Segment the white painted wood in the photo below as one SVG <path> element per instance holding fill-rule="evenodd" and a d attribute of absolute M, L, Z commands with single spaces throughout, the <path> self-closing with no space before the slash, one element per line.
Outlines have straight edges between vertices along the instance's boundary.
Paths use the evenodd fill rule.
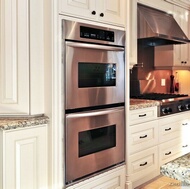
<path fill-rule="evenodd" d="M 27 0 L 2 0 L 0 8 L 1 15 L 0 18 L 0 38 L 1 36 L 0 45 L 0 93 L 0 115 L 19 115 L 40 114 L 44 113 L 44 105 L 43 101 L 44 89 L 44 49 L 43 26 L 44 28 L 43 19 L 43 0 L 35 0 L 31 1 Z"/>
<path fill-rule="evenodd" d="M 59 0 L 60 4 L 60 6 L 59 13 L 62 14 L 71 16 L 75 17 L 79 17 L 83 19 L 92 20 L 96 22 L 107 23 L 112 24 L 110 25 L 122 26 L 122 28 L 125 24 L 125 1 L 123 0 L 97 0 L 99 1 L 93 0 Z M 105 14 L 103 15 L 105 16 L 100 16 L 101 13 Z"/>
<path fill-rule="evenodd" d="M 129 48 L 128 46 L 127 51 L 129 51 L 129 58 L 130 70 L 135 65 L 138 63 L 137 60 L 137 0 L 132 0 L 134 1 L 127 1 L 127 14 L 126 18 L 127 20 L 127 24 L 126 29 L 129 36 Z"/>
<path fill-rule="evenodd" d="M 28 23 L 29 15 L 29 0 L 2 0 L 0 10 L 1 8 L 1 16 L 0 29 L 1 33 L 0 48 L 0 63 L 1 61 L 0 68 L 1 77 L 0 86 L 0 114 L 8 114 L 6 113 L 15 114 L 29 114 L 29 52 L 29 21 Z"/>
<path fill-rule="evenodd" d="M 156 145 L 155 147 L 149 148 L 145 150 L 141 151 L 130 156 L 129 157 L 128 162 L 129 166 L 129 170 L 128 170 L 130 177 L 131 181 L 135 182 L 133 181 L 139 180 L 147 175 L 152 172 L 157 171 L 159 167 L 158 164 L 158 149 Z"/>
<path fill-rule="evenodd" d="M 160 165 L 161 165 L 181 156 L 185 154 L 190 152 L 190 143 L 188 133 L 189 135 L 190 127 L 190 113 L 188 112 L 184 112 L 177 115 L 173 115 L 162 118 L 159 119 L 159 159 Z"/>
<path fill-rule="evenodd" d="M 160 166 L 181 156 L 182 147 L 181 142 L 181 138 L 177 138 L 172 140 L 171 140 L 167 142 L 163 143 L 159 145 L 159 162 Z"/>
<path fill-rule="evenodd" d="M 150 121 L 146 123 L 138 124 L 134 126 L 130 126 L 128 130 L 129 134 L 128 142 L 130 146 L 130 154 L 132 154 L 143 150 L 156 145 L 158 144 L 158 121 L 156 120 L 154 121 Z"/>
<path fill-rule="evenodd" d="M 190 67 L 190 55 L 189 57 L 190 49 L 190 45 L 188 44 L 184 44 L 182 45 L 175 45 L 174 48 L 174 66 L 177 66 Z M 188 38 L 190 37 L 190 30 L 189 26 L 190 20 L 190 11 L 187 10 L 183 8 L 176 6 L 174 6 L 174 17 L 177 22 L 182 29 L 184 33 L 185 33 Z M 187 63 L 182 63 L 182 62 L 186 62 Z"/>
<path fill-rule="evenodd" d="M 45 64 L 44 57 L 45 56 L 47 55 L 44 53 L 44 35 L 46 31 L 44 29 L 44 7 L 46 2 L 43 0 L 30 0 L 30 14 L 29 18 L 30 28 L 30 34 L 29 38 L 30 42 L 30 91 L 30 113 L 31 115 L 38 114 L 43 114 L 44 112 L 44 68 Z"/>
<path fill-rule="evenodd" d="M 127 1 L 123 0 L 99 0 L 97 6 L 98 14 L 99 18 L 98 19 L 102 22 L 111 24 L 116 25 L 124 26 L 125 24 L 125 17 L 126 19 L 125 12 L 125 8 L 126 4 L 124 3 Z M 100 15 L 102 12 L 104 15 L 102 18 Z"/>
<path fill-rule="evenodd" d="M 35 189 L 47 189 L 48 186 L 47 181 L 48 168 L 47 167 L 47 125 L 41 125 L 41 126 L 22 129 L 11 130 L 7 131 L 1 131 L 1 143 L 3 140 L 3 184 L 2 189 Z"/>
<path fill-rule="evenodd" d="M 154 107 L 144 108 L 135 110 L 131 110 L 130 113 L 130 125 L 132 125 L 145 122 L 153 120 L 157 118 L 157 108 L 156 106 Z"/>
<path fill-rule="evenodd" d="M 157 111 L 157 106 L 133 110 L 129 110 L 129 124 L 130 124 L 127 128 L 127 139 L 126 143 L 127 147 L 126 151 L 127 151 L 127 170 L 126 185 L 127 189 L 130 188 L 134 188 L 155 177 L 160 174 L 159 173 L 158 148 L 158 131 L 159 127 L 158 124 Z"/>
<path fill-rule="evenodd" d="M 96 19 L 97 15 L 97 13 L 94 16 L 92 13 L 92 11 L 96 11 L 97 12 L 96 3 L 95 0 L 60 0 L 60 8 L 59 12 L 62 13 L 75 16 L 80 16 L 82 18 L 92 19 Z"/>
<path fill-rule="evenodd" d="M 84 181 L 69 187 L 66 188 L 69 189 L 125 189 L 125 166 L 121 166 L 114 169 L 101 174 Z"/>

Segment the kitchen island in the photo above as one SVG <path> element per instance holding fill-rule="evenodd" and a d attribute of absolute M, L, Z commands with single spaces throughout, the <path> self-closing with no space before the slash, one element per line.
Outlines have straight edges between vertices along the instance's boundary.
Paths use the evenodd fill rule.
<path fill-rule="evenodd" d="M 184 187 L 190 188 L 190 153 L 187 154 L 172 161 L 168 162 L 168 163 L 161 166 L 161 171 L 160 169 L 161 174 L 174 179 L 181 181 L 181 185 L 182 189 Z"/>

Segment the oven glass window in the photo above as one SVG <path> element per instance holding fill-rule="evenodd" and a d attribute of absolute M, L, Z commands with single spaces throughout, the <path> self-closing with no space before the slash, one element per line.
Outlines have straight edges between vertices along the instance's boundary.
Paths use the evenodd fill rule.
<path fill-rule="evenodd" d="M 101 128 L 90 130 L 79 132 L 79 157 L 80 157 L 98 152 L 104 150 L 111 148 L 116 146 L 116 125 L 111 125 L 113 126 L 108 126 Z"/>
<path fill-rule="evenodd" d="M 116 84 L 116 64 L 104 63 L 86 63 L 80 62 L 78 65 L 78 84 L 79 88 L 92 87 L 100 87 L 111 86 L 115 86 Z"/>

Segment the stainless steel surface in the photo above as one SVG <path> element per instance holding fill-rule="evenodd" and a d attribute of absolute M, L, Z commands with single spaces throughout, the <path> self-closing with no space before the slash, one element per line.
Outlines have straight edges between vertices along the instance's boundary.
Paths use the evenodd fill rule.
<path fill-rule="evenodd" d="M 71 40 L 81 41 L 85 42 L 96 43 L 107 44 L 112 45 L 125 46 L 125 32 L 121 30 L 117 30 L 115 29 L 102 27 L 98 26 L 90 25 L 88 24 L 71 21 L 66 20 L 62 20 L 62 31 L 63 31 L 65 35 L 63 37 L 64 39 Z M 82 38 L 80 36 L 80 28 L 81 26 L 90 27 L 92 28 L 105 30 L 109 31 L 113 31 L 115 34 L 115 38 L 114 42 L 105 41 L 92 39 Z"/>
<path fill-rule="evenodd" d="M 71 109 L 85 107 L 102 105 L 109 104 L 119 103 L 124 102 L 124 52 L 120 51 L 120 52 L 104 50 L 93 49 L 76 48 L 68 46 L 66 48 L 66 105 L 66 109 Z M 78 86 L 78 61 L 83 62 L 100 63 L 98 64 L 111 63 L 116 63 L 117 73 L 116 86 L 112 87 L 106 87 L 80 88 Z"/>
<path fill-rule="evenodd" d="M 124 106 L 119 108 L 102 110 L 103 111 L 93 111 L 89 113 L 88 112 L 79 114 L 81 113 L 74 114 L 76 113 L 66 115 L 66 182 L 70 182 L 77 179 L 96 172 L 111 166 L 115 165 L 124 161 L 124 130 L 125 126 L 124 121 Z M 116 125 L 116 146 L 108 149 L 91 154 L 84 156 L 79 158 L 79 153 L 78 136 L 79 132 L 104 127 L 111 125 Z M 105 137 L 102 142 L 106 141 Z"/>
<path fill-rule="evenodd" d="M 97 49 L 101 50 L 114 51 L 124 51 L 124 47 L 107 46 L 105 45 L 92 44 L 84 43 L 70 42 L 66 42 L 66 45 L 72 47 L 84 48 Z"/>
<path fill-rule="evenodd" d="M 74 109 L 88 107 L 104 105 L 122 103 L 124 102 L 124 47 L 100 45 L 101 40 L 95 40 L 100 44 L 94 44 L 90 43 L 93 40 L 87 39 L 89 40 L 83 39 L 89 43 L 81 43 L 74 40 L 79 40 L 77 34 L 79 29 L 80 23 L 72 22 L 64 22 L 67 27 L 66 32 L 66 39 L 73 39 L 75 42 L 65 41 L 65 52 L 66 56 L 65 58 L 66 92 L 66 109 Z M 91 87 L 79 88 L 78 83 L 78 66 L 79 62 L 86 63 L 103 64 L 108 63 L 112 64 L 116 64 L 116 85 L 107 87 Z M 114 42 L 115 45 L 122 44 L 123 46 L 123 34 L 125 33 L 117 30 L 114 30 L 116 39 Z M 118 34 L 122 35 L 120 38 Z"/>
<path fill-rule="evenodd" d="M 138 43 L 144 46 L 154 46 L 163 45 L 176 44 L 180 44 L 189 43 L 190 41 L 180 27 L 172 15 L 162 11 L 155 9 L 139 4 L 138 5 Z"/>
<path fill-rule="evenodd" d="M 172 114 L 180 113 L 186 111 L 190 111 L 190 98 L 187 94 L 183 94 L 163 93 L 144 93 L 146 94 L 134 95 L 136 96 L 131 96 L 131 98 L 136 99 L 140 99 L 153 100 L 158 101 L 160 105 L 158 107 L 158 117 L 171 115 Z"/>

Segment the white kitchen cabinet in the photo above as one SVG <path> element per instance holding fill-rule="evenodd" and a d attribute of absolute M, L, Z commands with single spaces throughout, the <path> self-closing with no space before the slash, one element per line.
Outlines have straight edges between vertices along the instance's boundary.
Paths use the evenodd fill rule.
<path fill-rule="evenodd" d="M 43 113 L 43 43 L 43 6 L 42 1 L 34 0 L 33 1 L 27 0 L 0 0 L 0 13 L 1 11 L 0 20 L 0 89 L 0 115 L 19 115 L 38 114 Z"/>
<path fill-rule="evenodd" d="M 130 69 L 133 68 L 134 65 L 138 64 L 137 59 L 137 0 L 132 0 L 134 1 L 127 1 L 127 6 L 126 17 L 127 21 L 126 23 L 127 37 L 127 41 L 126 41 L 128 48 L 127 48 L 129 59 L 129 67 Z"/>
<path fill-rule="evenodd" d="M 160 165 L 164 165 L 163 164 L 168 162 L 185 154 L 190 152 L 190 143 L 189 139 L 190 123 L 190 118 L 189 120 L 190 115 L 189 112 L 185 112 L 174 116 L 169 116 L 162 118 L 160 118 L 159 123 L 159 157 Z"/>
<path fill-rule="evenodd" d="M 137 181 L 138 183 L 140 179 L 141 179 L 147 175 L 152 174 L 152 176 L 155 176 L 154 173 L 159 174 L 158 155 L 158 150 L 156 145 L 155 147 L 149 148 L 145 150 L 140 151 L 130 156 L 128 160 L 130 176 L 131 181 L 133 182 Z M 149 177 L 149 181 L 151 178 L 152 177 Z M 133 186 L 134 188 L 134 185 Z"/>
<path fill-rule="evenodd" d="M 152 107 L 142 108 L 140 109 L 130 110 L 129 115 L 129 126 L 127 129 L 128 136 L 127 137 L 127 156 L 126 158 L 128 163 L 127 166 L 127 181 L 126 185 L 128 189 L 128 183 L 131 183 L 133 189 L 134 188 L 155 177 L 159 175 L 158 152 L 158 130 L 157 109 L 157 105 Z"/>
<path fill-rule="evenodd" d="M 174 66 L 177 66 L 190 67 L 190 45 L 188 44 L 183 44 L 181 45 L 174 45 Z M 174 12 L 173 14 L 175 19 L 184 32 L 189 39 L 190 35 L 190 30 L 189 26 L 190 22 L 190 11 L 187 10 L 183 8 L 176 6 L 174 6 Z"/>
<path fill-rule="evenodd" d="M 101 174 L 84 181 L 74 185 L 65 188 L 68 189 L 125 189 L 125 166 L 121 166 L 114 169 Z"/>
<path fill-rule="evenodd" d="M 151 147 L 157 145 L 158 141 L 158 121 L 148 121 L 150 122 L 134 125 L 136 126 L 130 126 L 129 129 L 129 142 L 128 140 L 130 147 L 130 154 L 132 154 L 143 150 Z"/>
<path fill-rule="evenodd" d="M 157 108 L 155 105 L 154 107 L 150 107 L 146 108 L 138 109 L 130 111 L 130 124 L 131 126 L 139 123 L 142 123 L 157 119 Z"/>
<path fill-rule="evenodd" d="M 0 188 L 3 189 L 43 189 L 41 188 L 47 189 L 48 185 L 47 184 L 47 176 L 48 172 L 47 165 L 47 125 L 45 124 L 43 125 L 39 125 L 35 127 L 31 127 L 20 129 L 16 129 L 0 131 L 0 168 L 1 166 L 0 173 Z"/>
<path fill-rule="evenodd" d="M 124 26 L 125 24 L 125 0 L 76 0 L 78 1 L 72 0 L 60 0 L 60 8 L 59 13 L 62 14 L 70 16 L 79 17 L 83 19 L 85 19 L 103 23 L 120 26 Z"/>
<path fill-rule="evenodd" d="M 162 165 L 179 157 L 180 157 L 181 153 L 181 142 L 180 138 L 177 138 L 161 144 L 159 146 L 159 164 Z"/>

